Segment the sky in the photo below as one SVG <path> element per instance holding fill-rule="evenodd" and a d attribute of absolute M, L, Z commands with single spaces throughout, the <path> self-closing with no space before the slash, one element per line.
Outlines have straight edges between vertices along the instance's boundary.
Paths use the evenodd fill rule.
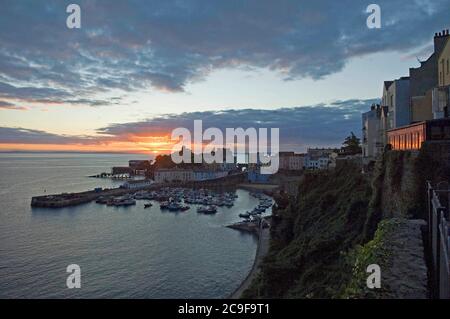
<path fill-rule="evenodd" d="M 324 1 L 289 1 L 243 0 L 201 1 L 95 0 L 85 1 L 1 0 L 0 31 L 0 151 L 22 150 L 45 151 L 101 151 L 153 153 L 169 152 L 174 142 L 170 140 L 171 131 L 177 127 L 191 128 L 195 119 L 202 119 L 205 127 L 255 127 L 280 128 L 280 149 L 302 151 L 311 146 L 338 146 L 352 130 L 358 135 L 361 128 L 361 114 L 380 99 L 383 81 L 407 75 L 409 67 L 416 67 L 433 52 L 433 33 L 449 27 L 450 0 L 375 1 L 381 7 L 381 29 L 369 29 L 366 24 L 368 2 L 356 0 Z M 72 2 L 81 7 L 81 28 L 68 29 L 66 8 Z"/>

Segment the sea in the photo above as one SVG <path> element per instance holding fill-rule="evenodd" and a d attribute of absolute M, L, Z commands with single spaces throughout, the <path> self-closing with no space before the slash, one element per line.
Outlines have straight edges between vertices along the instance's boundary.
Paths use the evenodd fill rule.
<path fill-rule="evenodd" d="M 136 206 L 126 207 L 113 207 L 92 203 L 58 209 L 31 208 L 30 203 L 32 196 L 91 190 L 97 187 L 118 187 L 123 181 L 87 177 L 102 172 L 109 172 L 112 166 L 126 166 L 131 159 L 148 159 L 147 155 L 110 154 L 43 153 L 0 153 L 0 298 L 178 298 L 226 298 L 240 285 L 252 267 L 257 247 L 257 240 L 255 236 L 225 227 L 240 220 L 238 213 L 253 209 L 259 201 L 244 190 L 237 189 L 238 197 L 233 208 L 220 207 L 215 215 L 197 214 L 195 204 L 186 212 L 175 213 L 160 210 L 157 202 L 150 208 L 144 209 L 144 201 L 138 201 Z M 67 272 L 67 267 L 73 264 L 80 266 L 80 288 L 67 288 L 67 280 L 71 273 Z"/>

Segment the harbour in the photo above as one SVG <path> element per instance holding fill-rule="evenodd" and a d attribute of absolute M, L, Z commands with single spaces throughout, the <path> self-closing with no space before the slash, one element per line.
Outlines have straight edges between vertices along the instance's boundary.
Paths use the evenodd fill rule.
<path fill-rule="evenodd" d="M 217 213 L 217 207 L 233 207 L 235 200 L 238 196 L 235 189 L 230 191 L 230 189 L 218 189 L 171 187 L 154 183 L 152 186 L 137 190 L 120 188 L 100 190 L 99 188 L 93 191 L 82 192 L 78 193 L 64 193 L 57 195 L 49 195 L 37 197 L 33 197 L 31 203 L 31 207 L 52 208 L 60 208 L 74 206 L 95 201 L 96 204 L 119 207 L 135 206 L 138 200 L 145 200 L 144 208 L 149 208 L 154 205 L 153 201 L 158 202 L 160 211 L 185 212 L 192 208 L 188 205 L 196 205 L 196 212 L 208 215 Z M 257 234 L 257 229 L 264 220 L 261 216 L 266 210 L 272 207 L 273 203 L 272 199 L 267 195 L 259 191 L 249 193 L 260 202 L 253 209 L 242 212 L 237 215 L 243 220 L 226 226 L 230 228 Z"/>
<path fill-rule="evenodd" d="M 225 298 L 239 286 L 251 269 L 257 248 L 258 237 L 246 231 L 237 231 L 226 226 L 242 222 L 239 213 L 253 210 L 261 202 L 249 192 L 238 187 L 241 178 L 233 177 L 226 183 L 209 182 L 195 183 L 186 183 L 186 193 L 206 189 L 213 194 L 235 192 L 236 196 L 232 206 L 217 206 L 216 214 L 197 213 L 197 207 L 203 205 L 192 203 L 180 203 L 191 207 L 185 211 L 160 210 L 160 200 L 144 198 L 148 192 L 161 191 L 163 187 L 155 185 L 144 189 L 119 189 L 122 182 L 105 179 L 86 178 L 99 170 L 122 163 L 125 155 L 50 154 L 45 155 L 0 154 L 0 168 L 4 177 L 0 182 L 2 189 L 0 195 L 3 205 L 0 229 L 0 297 L 45 298 L 51 297 L 68 298 Z M 76 204 L 71 203 L 59 208 L 30 207 L 30 198 L 36 194 L 86 194 L 86 189 L 90 189 L 87 202 Z M 79 263 L 83 274 L 83 288 L 79 290 L 63 290 L 66 277 L 66 268 L 69 263 Z M 128 206 L 109 206 L 96 202 L 108 188 L 115 198 L 134 193 L 136 204 Z M 100 186 L 103 192 L 97 193 L 93 190 Z M 167 186 L 176 189 L 180 184 Z M 264 214 L 271 214 L 269 208 Z M 6 282 L 6 278 L 15 280 Z"/>
<path fill-rule="evenodd" d="M 219 188 L 223 189 L 227 188 L 231 188 L 237 185 L 245 176 L 245 174 L 240 173 L 213 180 L 193 182 L 173 183 L 154 183 L 145 180 L 130 184 L 123 184 L 126 185 L 137 185 L 133 187 L 125 187 L 105 188 L 97 187 L 91 190 L 78 192 L 47 195 L 33 196 L 31 199 L 31 207 L 52 208 L 59 208 L 73 206 L 87 203 L 96 200 L 101 197 L 106 197 L 121 196 L 134 193 L 138 190 L 156 190 L 165 187 L 176 186 L 180 186 L 196 188 L 202 187 L 213 188 Z"/>

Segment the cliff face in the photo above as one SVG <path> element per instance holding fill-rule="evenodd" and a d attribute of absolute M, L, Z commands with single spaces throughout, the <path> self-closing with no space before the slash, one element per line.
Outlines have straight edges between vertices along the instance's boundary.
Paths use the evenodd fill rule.
<path fill-rule="evenodd" d="M 334 171 L 306 174 L 300 183 L 298 199 L 292 200 L 285 209 L 276 211 L 271 231 L 271 248 L 261 267 L 261 273 L 242 297 L 291 298 L 325 298 L 364 297 L 366 293 L 358 289 L 360 283 L 357 278 L 364 275 L 361 270 L 365 261 L 369 262 L 364 253 L 370 252 L 374 245 L 378 247 L 391 241 L 393 234 L 382 229 L 376 234 L 380 222 L 386 223 L 395 220 L 424 219 L 426 214 L 425 180 L 438 181 L 450 177 L 449 168 L 425 147 L 418 155 L 407 152 L 387 152 L 371 174 L 362 175 L 358 166 L 348 164 Z M 389 257 L 405 254 L 404 250 L 414 251 L 414 247 L 406 246 L 399 242 L 379 251 L 388 252 Z M 423 248 L 416 246 L 417 256 L 416 264 L 423 260 Z M 395 292 L 384 290 L 384 295 L 380 294 L 370 297 L 396 296 Z M 386 256 L 386 260 L 379 260 L 389 270 L 392 264 Z M 360 269 L 354 270 L 359 262 Z M 399 282 L 396 287 L 401 287 L 401 278 Z M 404 269 L 397 264 L 398 269 Z"/>
<path fill-rule="evenodd" d="M 290 204 L 286 209 L 276 212 L 277 217 L 273 219 L 271 234 L 271 248 L 261 267 L 261 275 L 242 297 L 296 298 L 315 297 L 333 297 L 342 285 L 349 280 L 350 272 L 343 271 L 341 263 L 341 253 L 363 240 L 363 232 L 367 217 L 369 202 L 372 193 L 369 181 L 366 176 L 362 175 L 358 167 L 350 164 L 331 172 L 323 172 L 306 174 L 299 186 L 299 192 L 298 199 Z"/>
<path fill-rule="evenodd" d="M 441 153 L 436 152 L 437 145 L 424 145 L 421 151 L 417 154 L 413 154 L 409 152 L 390 151 L 385 154 L 382 161 L 378 163 L 374 178 L 375 181 L 374 190 L 380 191 L 379 212 L 382 218 L 387 218 L 400 217 L 426 219 L 426 181 L 428 180 L 435 185 L 442 181 L 450 181 L 450 168 L 448 159 Z"/>

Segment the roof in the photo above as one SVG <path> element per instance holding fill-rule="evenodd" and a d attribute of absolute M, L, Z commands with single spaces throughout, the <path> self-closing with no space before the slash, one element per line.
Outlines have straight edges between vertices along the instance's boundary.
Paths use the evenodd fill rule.
<path fill-rule="evenodd" d="M 415 68 L 413 67 L 409 68 L 410 75 L 411 75 L 411 71 L 415 71 L 419 70 L 426 64 L 430 61 L 432 61 L 432 59 L 436 57 L 436 56 L 435 52 L 433 52 L 428 59 L 427 59 L 423 61 L 418 61 L 420 62 L 420 66 Z"/>
<path fill-rule="evenodd" d="M 408 125 L 406 125 L 399 127 L 394 128 L 387 130 L 388 133 L 410 128 L 412 127 L 419 126 L 425 124 L 430 121 L 421 121 L 419 122 L 415 122 Z"/>
<path fill-rule="evenodd" d="M 386 90 L 389 89 L 389 88 L 392 84 L 394 81 L 384 81 L 384 86 Z"/>

